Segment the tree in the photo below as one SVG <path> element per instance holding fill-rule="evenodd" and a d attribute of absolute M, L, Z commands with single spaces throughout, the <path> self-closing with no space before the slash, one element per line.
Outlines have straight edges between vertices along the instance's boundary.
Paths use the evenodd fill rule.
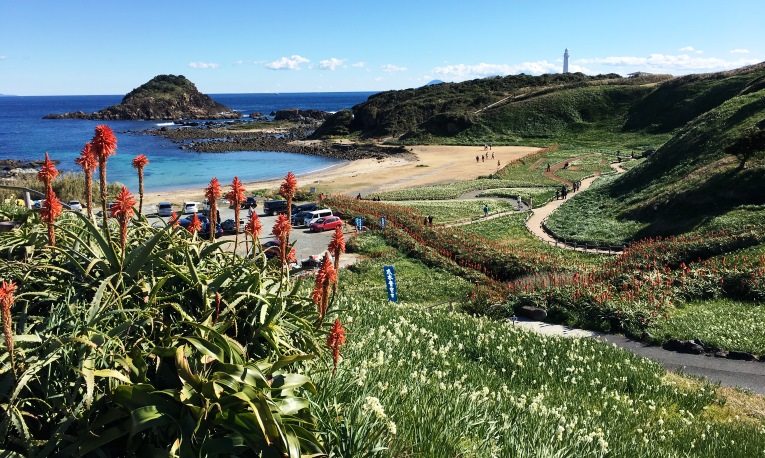
<path fill-rule="evenodd" d="M 765 152 L 765 131 L 764 129 L 753 126 L 746 128 L 732 144 L 725 148 L 725 152 L 736 156 L 740 161 L 738 169 L 740 170 L 744 168 L 745 164 L 750 158 L 763 156 Z"/>

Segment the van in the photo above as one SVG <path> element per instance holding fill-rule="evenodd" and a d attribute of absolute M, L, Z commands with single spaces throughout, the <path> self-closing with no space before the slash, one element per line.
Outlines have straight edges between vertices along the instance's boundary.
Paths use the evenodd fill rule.
<path fill-rule="evenodd" d="M 310 212 L 310 214 L 304 218 L 304 224 L 307 228 L 312 223 L 319 219 L 324 217 L 333 215 L 332 210 L 328 208 L 325 209 L 317 210 Z"/>
<path fill-rule="evenodd" d="M 158 216 L 164 217 L 168 217 L 172 216 L 173 211 L 172 204 L 169 202 L 160 202 L 157 206 L 157 212 Z"/>
<path fill-rule="evenodd" d="M 184 214 L 187 214 L 192 213 L 190 214 L 196 213 L 199 211 L 199 207 L 198 209 L 199 203 L 197 202 L 184 202 L 184 206 L 183 211 Z"/>

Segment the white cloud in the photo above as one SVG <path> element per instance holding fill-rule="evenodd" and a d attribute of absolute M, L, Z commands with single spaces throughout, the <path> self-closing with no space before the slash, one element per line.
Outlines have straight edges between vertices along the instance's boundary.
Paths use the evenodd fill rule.
<path fill-rule="evenodd" d="M 355 63 L 350 66 L 353 66 L 351 67 L 362 68 L 366 66 L 366 62 L 361 61 L 356 63 Z"/>
<path fill-rule="evenodd" d="M 242 65 L 246 62 L 243 60 L 238 60 L 233 62 L 234 65 Z"/>
<path fill-rule="evenodd" d="M 319 69 L 325 69 L 334 70 L 338 67 L 343 65 L 346 60 L 342 59 L 331 58 L 327 60 L 323 60 L 319 62 Z"/>
<path fill-rule="evenodd" d="M 381 65 L 381 69 L 386 72 L 403 72 L 407 70 L 407 68 L 406 67 L 402 67 L 391 64 Z"/>
<path fill-rule="evenodd" d="M 283 57 L 276 61 L 264 64 L 266 67 L 271 69 L 278 70 L 300 70 L 300 64 L 310 62 L 310 60 L 305 58 L 298 55 L 294 55 L 290 57 Z"/>
<path fill-rule="evenodd" d="M 687 47 L 680 48 L 679 51 L 684 52 L 694 52 L 697 54 L 703 54 L 704 51 L 695 49 L 693 46 L 685 46 Z"/>
<path fill-rule="evenodd" d="M 699 71 L 706 72 L 728 70 L 757 63 L 756 59 L 748 59 L 728 60 L 712 57 L 699 57 L 686 54 L 673 55 L 657 54 L 652 54 L 647 57 L 614 57 L 579 59 L 574 62 L 578 64 L 599 64 L 608 66 L 627 67 L 640 67 L 626 70 L 633 71 L 645 71 L 657 73 L 686 74 Z"/>
<path fill-rule="evenodd" d="M 526 62 L 514 65 L 502 64 L 493 64 L 483 63 L 472 65 L 458 64 L 434 68 L 432 71 L 441 78 L 449 79 L 457 81 L 483 77 L 499 75 L 503 76 L 520 73 L 539 74 L 560 72 L 562 69 L 562 65 L 552 63 L 546 61 Z"/>
<path fill-rule="evenodd" d="M 730 51 L 730 53 L 737 54 L 747 54 L 751 52 L 747 49 L 734 49 Z"/>
<path fill-rule="evenodd" d="M 199 69 L 215 69 L 219 67 L 219 64 L 215 63 L 194 62 L 190 62 L 188 65 L 189 67 Z"/>
<path fill-rule="evenodd" d="M 6 60 L 7 58 L 7 56 L 1 55 L 0 56 L 0 60 Z"/>

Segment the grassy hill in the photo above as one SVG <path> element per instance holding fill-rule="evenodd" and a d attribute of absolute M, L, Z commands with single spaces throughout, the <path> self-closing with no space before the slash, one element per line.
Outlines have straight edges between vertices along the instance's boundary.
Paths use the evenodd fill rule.
<path fill-rule="evenodd" d="M 709 101 L 707 95 L 716 91 L 729 90 L 735 84 L 739 92 L 691 121 L 683 127 L 642 164 L 613 181 L 593 190 L 587 201 L 587 207 L 597 206 L 598 211 L 592 213 L 591 225 L 598 226 L 598 218 L 622 221 L 625 225 L 636 221 L 641 229 L 631 237 L 637 239 L 649 236 L 673 234 L 701 229 L 731 212 L 738 211 L 743 216 L 734 223 L 738 225 L 751 223 L 757 212 L 739 210 L 747 206 L 760 206 L 765 204 L 762 182 L 765 177 L 765 146 L 761 140 L 748 157 L 735 154 L 735 149 L 741 138 L 762 137 L 765 126 L 765 88 L 762 84 L 765 69 L 760 69 L 747 75 L 747 82 L 738 74 L 722 80 L 713 78 L 691 84 L 703 86 L 704 90 L 697 93 L 697 99 Z M 565 232 L 567 213 L 584 211 L 581 200 L 551 218 L 551 224 L 556 225 Z M 715 79 L 721 87 L 709 86 Z M 687 98 L 689 107 L 696 103 Z"/>

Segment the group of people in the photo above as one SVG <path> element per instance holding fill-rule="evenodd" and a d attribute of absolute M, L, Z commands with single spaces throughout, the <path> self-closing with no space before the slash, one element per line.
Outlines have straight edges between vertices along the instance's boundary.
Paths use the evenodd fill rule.
<path fill-rule="evenodd" d="M 433 217 L 432 215 L 428 215 L 430 216 L 424 218 L 424 225 L 427 226 L 432 226 L 433 224 Z"/>
<path fill-rule="evenodd" d="M 556 200 L 563 199 L 567 199 L 568 189 L 566 185 L 562 185 L 560 190 L 556 190 Z M 581 181 L 575 181 L 573 182 L 572 183 L 572 192 L 575 192 L 579 190 L 581 185 Z"/>
<path fill-rule="evenodd" d="M 485 160 L 490 159 L 494 159 L 494 153 L 492 152 L 489 156 L 489 153 L 483 154 L 479 157 L 477 154 L 476 158 L 476 162 L 478 163 L 481 162 L 485 162 Z M 498 160 L 498 164 L 499 166 L 499 162 Z"/>

